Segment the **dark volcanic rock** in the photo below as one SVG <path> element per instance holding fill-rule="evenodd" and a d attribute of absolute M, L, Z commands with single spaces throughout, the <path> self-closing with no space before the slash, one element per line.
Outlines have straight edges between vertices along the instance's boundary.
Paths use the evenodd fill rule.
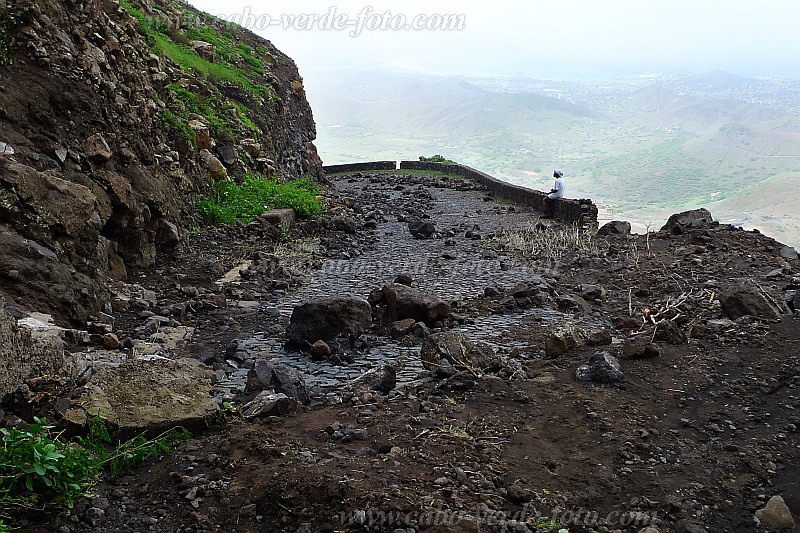
<path fill-rule="evenodd" d="M 419 239 L 428 239 L 432 237 L 436 230 L 435 223 L 428 220 L 414 219 L 408 222 L 408 227 L 412 236 Z"/>
<path fill-rule="evenodd" d="M 640 359 L 660 356 L 662 352 L 661 348 L 657 345 L 650 342 L 648 338 L 640 337 L 634 340 L 629 340 L 624 343 L 623 348 L 622 358 L 627 359 Z"/>
<path fill-rule="evenodd" d="M 442 377 L 448 377 L 453 374 L 452 369 L 459 370 L 465 370 L 474 373 L 499 367 L 501 363 L 491 347 L 483 343 L 474 343 L 463 335 L 451 332 L 443 332 L 430 335 L 423 343 L 420 353 L 424 367 Z"/>
<path fill-rule="evenodd" d="M 747 315 L 762 319 L 776 319 L 781 317 L 781 311 L 766 298 L 760 290 L 747 283 L 743 283 L 723 292 L 720 296 L 720 302 L 723 311 L 729 318 L 734 319 Z"/>
<path fill-rule="evenodd" d="M 410 318 L 431 325 L 437 320 L 448 317 L 451 312 L 450 306 L 436 295 L 425 293 L 419 290 L 401 284 L 393 283 L 383 287 L 382 292 L 384 301 L 388 309 L 391 322 Z"/>
<path fill-rule="evenodd" d="M 376 391 L 385 395 L 395 388 L 397 381 L 396 370 L 390 365 L 384 365 L 369 370 L 354 380 L 345 385 L 344 392 L 354 393 L 360 391 Z"/>
<path fill-rule="evenodd" d="M 625 380 L 625 377 L 621 370 L 618 360 L 608 352 L 598 352 L 591 357 L 587 364 L 583 365 L 576 370 L 576 379 L 584 381 L 592 381 L 600 383 L 617 383 Z"/>
<path fill-rule="evenodd" d="M 291 344 L 302 347 L 307 347 L 319 340 L 329 343 L 341 337 L 347 338 L 352 344 L 358 336 L 369 328 L 372 323 L 372 308 L 366 300 L 352 297 L 344 298 L 327 298 L 315 300 L 296 306 L 293 311 L 286 332 L 287 341 Z"/>
<path fill-rule="evenodd" d="M 606 236 L 611 235 L 629 235 L 631 231 L 631 226 L 630 222 L 626 221 L 610 221 L 598 229 L 598 235 L 602 235 Z"/>
<path fill-rule="evenodd" d="M 697 209 L 683 212 L 672 215 L 660 231 L 663 231 L 675 234 L 682 234 L 688 229 L 701 228 L 706 227 L 712 223 L 713 219 L 711 213 L 704 208 Z"/>
<path fill-rule="evenodd" d="M 308 388 L 303 375 L 297 370 L 287 365 L 258 359 L 248 374 L 248 390 L 272 388 L 277 392 L 283 393 L 288 397 L 306 405 L 310 399 Z"/>

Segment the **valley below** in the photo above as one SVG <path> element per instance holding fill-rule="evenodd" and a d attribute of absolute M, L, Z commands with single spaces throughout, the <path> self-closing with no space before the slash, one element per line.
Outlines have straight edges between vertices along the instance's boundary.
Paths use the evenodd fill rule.
<path fill-rule="evenodd" d="M 800 124 L 796 103 L 800 86 L 792 80 L 743 78 L 720 72 L 697 75 L 632 75 L 606 80 L 561 82 L 553 80 L 437 77 L 377 70 L 329 74 L 315 71 L 309 90 L 319 128 L 318 150 L 327 165 L 367 160 L 399 160 L 439 154 L 515 184 L 548 191 L 553 168 L 564 169 L 570 198 L 590 197 L 601 207 L 601 219 L 629 219 L 638 233 L 663 224 L 672 212 L 704 206 L 732 223 L 758 229 L 790 245 L 800 246 L 800 193 Z"/>

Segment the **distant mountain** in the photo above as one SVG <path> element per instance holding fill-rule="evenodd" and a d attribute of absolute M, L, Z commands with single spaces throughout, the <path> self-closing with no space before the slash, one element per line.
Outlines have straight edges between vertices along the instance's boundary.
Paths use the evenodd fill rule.
<path fill-rule="evenodd" d="M 741 225 L 747 229 L 757 228 L 784 243 L 800 248 L 800 190 L 800 172 L 785 172 L 759 182 L 719 202 L 709 204 L 709 208 L 716 217 L 724 222 Z"/>
<path fill-rule="evenodd" d="M 713 99 L 703 100 L 679 94 L 660 86 L 650 86 L 624 98 L 608 110 L 611 116 L 622 119 L 634 119 L 640 124 L 652 127 L 671 128 L 679 128 L 695 133 L 704 133 L 728 124 L 752 124 L 767 127 L 779 127 L 797 119 L 790 113 L 763 105 L 730 99 Z"/>
<path fill-rule="evenodd" d="M 317 121 L 322 129 L 327 124 L 349 124 L 374 129 L 400 130 L 415 133 L 450 136 L 461 133 L 469 135 L 486 133 L 493 134 L 504 131 L 521 131 L 537 127 L 546 122 L 550 127 L 566 129 L 576 119 L 600 118 L 599 114 L 584 107 L 556 99 L 533 94 L 499 94 L 487 91 L 465 81 L 454 78 L 425 78 L 397 75 L 365 77 L 356 84 L 330 85 L 325 94 L 314 95 L 312 102 L 316 110 Z"/>

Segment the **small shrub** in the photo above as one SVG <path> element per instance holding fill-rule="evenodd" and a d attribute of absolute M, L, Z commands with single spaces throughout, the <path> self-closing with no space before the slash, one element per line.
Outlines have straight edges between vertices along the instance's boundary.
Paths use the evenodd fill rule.
<path fill-rule="evenodd" d="M 257 218 L 265 211 L 278 208 L 292 208 L 301 216 L 318 216 L 322 211 L 322 205 L 316 197 L 320 189 L 313 180 L 307 178 L 281 183 L 249 174 L 240 186 L 231 180 L 217 181 L 212 187 L 211 194 L 198 202 L 198 210 L 211 223 L 222 223 L 249 222 Z"/>
<path fill-rule="evenodd" d="M 60 433 L 53 435 L 50 431 L 55 427 L 47 424 L 45 419 L 37 418 L 25 429 L 18 428 L 0 429 L 0 531 L 10 530 L 5 521 L 13 512 L 59 508 L 71 508 L 78 498 L 85 497 L 104 469 L 113 474 L 169 452 L 171 445 L 188 440 L 192 436 L 182 428 L 173 429 L 153 439 L 147 439 L 143 435 L 111 447 L 111 440 L 103 420 L 97 416 L 93 421 L 88 435 L 73 442 L 64 440 Z"/>
<path fill-rule="evenodd" d="M 456 162 L 448 159 L 438 154 L 430 157 L 420 156 L 419 160 L 422 162 L 445 163 L 443 164 L 456 164 Z"/>

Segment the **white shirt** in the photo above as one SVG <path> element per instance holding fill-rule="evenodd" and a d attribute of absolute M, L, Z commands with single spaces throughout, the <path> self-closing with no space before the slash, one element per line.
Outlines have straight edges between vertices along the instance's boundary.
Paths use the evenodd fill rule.
<path fill-rule="evenodd" d="M 563 198 L 565 191 L 565 183 L 562 176 L 555 180 L 554 188 L 557 191 L 552 193 L 548 194 L 548 198 L 550 199 Z"/>

